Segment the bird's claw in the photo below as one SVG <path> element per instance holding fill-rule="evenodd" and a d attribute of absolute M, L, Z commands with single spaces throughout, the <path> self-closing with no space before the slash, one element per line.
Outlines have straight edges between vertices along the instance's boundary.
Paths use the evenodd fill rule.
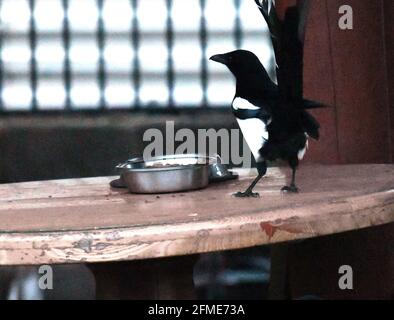
<path fill-rule="evenodd" d="M 298 193 L 299 191 L 299 190 L 295 185 L 291 185 L 289 186 L 284 186 L 281 190 L 282 192 L 291 193 Z"/>
<path fill-rule="evenodd" d="M 238 192 L 233 195 L 237 198 L 258 198 L 260 197 L 259 193 L 254 193 L 250 191 L 246 191 L 248 192 Z"/>

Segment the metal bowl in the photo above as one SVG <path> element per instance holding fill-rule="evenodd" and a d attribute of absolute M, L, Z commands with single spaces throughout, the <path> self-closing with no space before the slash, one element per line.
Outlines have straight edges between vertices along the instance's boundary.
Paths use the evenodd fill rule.
<path fill-rule="evenodd" d="M 117 166 L 123 182 L 131 193 L 142 193 L 146 194 L 159 193 L 179 192 L 200 189 L 207 187 L 209 180 L 209 158 L 197 155 L 173 155 L 153 158 L 146 161 L 140 158 L 132 159 L 123 164 Z"/>

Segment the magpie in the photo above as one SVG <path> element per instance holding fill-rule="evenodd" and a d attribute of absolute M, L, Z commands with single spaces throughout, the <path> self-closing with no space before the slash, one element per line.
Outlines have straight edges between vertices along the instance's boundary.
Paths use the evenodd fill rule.
<path fill-rule="evenodd" d="M 277 76 L 278 84 L 272 81 L 264 67 L 254 53 L 246 50 L 238 50 L 213 56 L 209 59 L 222 64 L 229 69 L 236 79 L 236 91 L 231 107 L 246 141 L 254 157 L 259 174 L 245 192 L 239 192 L 234 195 L 238 197 L 258 197 L 259 195 L 253 192 L 253 188 L 267 172 L 267 161 L 274 161 L 280 159 L 287 161 L 292 170 L 292 176 L 290 185 L 283 187 L 281 191 L 296 193 L 298 189 L 295 182 L 296 172 L 299 162 L 304 156 L 308 147 L 308 137 L 319 140 L 319 122 L 306 110 L 323 107 L 321 103 L 304 99 L 302 90 L 303 44 L 301 28 L 306 26 L 304 22 L 305 17 L 300 14 L 299 8 L 291 7 L 286 14 L 284 21 L 280 21 L 276 13 L 273 0 L 255 0 L 267 22 L 271 35 L 277 66 Z M 301 12 L 306 8 L 302 7 Z"/>

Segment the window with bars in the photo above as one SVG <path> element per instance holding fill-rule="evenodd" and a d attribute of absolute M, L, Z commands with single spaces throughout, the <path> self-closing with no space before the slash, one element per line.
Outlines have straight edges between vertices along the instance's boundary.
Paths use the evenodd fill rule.
<path fill-rule="evenodd" d="M 266 26 L 253 0 L 0 0 L 0 107 L 2 111 L 89 110 L 156 107 L 163 108 L 198 107 L 226 107 L 231 101 L 234 83 L 231 75 L 220 65 L 207 61 L 211 55 L 241 48 L 255 52 L 268 70 L 273 71 L 273 58 Z"/>

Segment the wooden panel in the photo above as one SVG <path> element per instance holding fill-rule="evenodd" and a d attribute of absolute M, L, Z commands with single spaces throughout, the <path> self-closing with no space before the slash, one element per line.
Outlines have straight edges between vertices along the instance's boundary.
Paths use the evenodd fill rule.
<path fill-rule="evenodd" d="M 317 142 L 311 140 L 310 145 L 310 149 L 307 153 L 305 160 L 308 162 L 315 162 L 327 164 L 339 163 L 338 142 L 336 120 L 335 96 L 333 80 L 333 68 L 331 58 L 330 38 L 327 11 L 325 9 L 325 0 L 315 0 L 311 1 L 309 17 L 307 27 L 304 54 L 304 96 L 310 99 L 327 103 L 330 108 L 313 111 L 312 113 L 318 120 L 321 125 L 321 139 Z"/>
<path fill-rule="evenodd" d="M 109 178 L 100 178 L 0 185 L 0 264 L 31 264 L 68 262 L 129 260 L 225 250 L 318 236 L 383 224 L 394 221 L 394 166 L 386 165 L 359 166 L 315 166 L 305 167 L 301 170 L 298 181 L 302 191 L 299 195 L 280 194 L 280 188 L 286 181 L 286 176 L 277 169 L 270 169 L 268 174 L 255 190 L 261 193 L 262 199 L 238 199 L 231 196 L 232 192 L 245 189 L 254 177 L 243 173 L 241 180 L 213 185 L 204 190 L 182 194 L 152 195 L 134 195 L 109 190 Z"/>
<path fill-rule="evenodd" d="M 355 26 L 354 31 L 341 31 L 338 27 L 338 10 L 343 1 L 329 0 L 313 0 L 307 32 L 307 40 L 305 50 L 305 70 L 304 83 L 306 96 L 329 103 L 333 102 L 334 107 L 330 115 L 323 110 L 315 114 L 322 125 L 322 144 L 312 144 L 308 159 L 314 160 L 327 159 L 346 163 L 359 162 L 387 162 L 394 159 L 394 22 L 394 1 L 384 0 L 363 1 L 355 0 L 345 2 L 354 8 Z M 392 251 L 394 240 L 394 224 L 372 230 L 310 240 L 291 246 L 290 257 L 290 280 L 293 298 L 314 293 L 326 298 L 392 298 L 394 294 L 392 285 L 394 277 L 394 255 Z M 352 265 L 355 269 L 357 280 L 353 292 L 345 292 L 338 290 L 338 266 L 346 263 Z M 338 144 L 337 159 L 332 158 L 335 143 Z"/>
<path fill-rule="evenodd" d="M 394 257 L 393 253 L 394 243 L 393 231 L 394 224 L 364 230 L 360 232 L 352 232 L 290 244 L 288 261 L 289 269 L 289 278 L 291 285 L 291 298 L 296 299 L 313 294 L 324 299 L 394 299 Z M 341 276 L 338 272 L 341 265 L 350 265 L 354 273 L 354 290 L 340 290 L 337 282 Z"/>
<path fill-rule="evenodd" d="M 313 0 L 310 4 L 309 18 L 308 18 L 304 51 L 304 97 L 325 103 L 331 107 L 327 109 L 317 110 L 311 112 L 321 124 L 321 137 L 319 141 L 311 140 L 309 149 L 304 160 L 305 162 L 310 163 L 334 164 L 339 163 L 338 143 L 336 121 L 335 95 L 334 88 L 333 70 L 331 54 L 331 47 L 327 13 L 325 4 L 325 0 Z M 283 17 L 287 8 L 296 5 L 297 0 L 280 0 L 276 2 L 279 16 Z"/>
<path fill-rule="evenodd" d="M 147 300 L 151 299 L 160 300 L 176 300 L 180 299 L 185 300 L 196 299 L 196 295 L 193 282 L 193 268 L 198 259 L 198 256 L 187 256 L 127 262 L 103 263 L 88 265 L 95 275 L 97 290 L 96 298 L 100 300 Z"/>
<path fill-rule="evenodd" d="M 387 92 L 385 55 L 385 46 L 383 34 L 382 1 L 378 0 L 368 1 L 350 0 L 345 3 L 353 7 L 354 15 L 354 29 L 343 31 L 338 26 L 338 9 L 344 2 L 340 0 L 326 0 L 328 11 L 334 72 L 334 79 L 337 115 L 337 119 L 340 159 L 343 163 L 374 163 L 389 162 L 389 146 Z"/>
<path fill-rule="evenodd" d="M 386 49 L 387 75 L 388 85 L 388 105 L 390 106 L 391 140 L 391 161 L 394 162 L 394 21 L 394 1 L 390 0 L 384 0 L 384 9 L 385 17 L 384 15 L 385 27 Z"/>
<path fill-rule="evenodd" d="M 345 3 L 339 0 L 313 0 L 311 4 L 305 47 L 304 68 L 304 84 L 306 97 L 325 102 L 335 107 L 325 110 L 313 111 L 322 126 L 322 137 L 320 142 L 312 142 L 306 160 L 323 163 L 378 163 L 391 161 L 393 149 L 391 146 L 393 122 L 389 120 L 393 115 L 393 89 L 390 89 L 390 98 L 388 98 L 388 86 L 393 87 L 392 64 L 394 60 L 393 51 L 393 2 L 384 0 L 362 1 L 354 0 L 347 2 L 354 9 L 354 29 L 343 31 L 338 26 L 339 15 L 338 8 Z M 294 1 L 278 1 L 279 10 L 283 16 L 286 6 L 294 5 Z"/>

